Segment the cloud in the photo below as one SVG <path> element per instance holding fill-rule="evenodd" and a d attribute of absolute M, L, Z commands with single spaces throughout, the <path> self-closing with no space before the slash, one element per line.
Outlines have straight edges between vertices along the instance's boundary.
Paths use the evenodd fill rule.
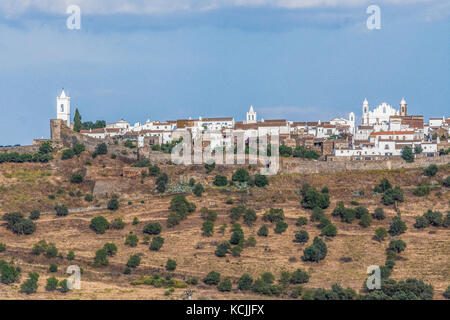
<path fill-rule="evenodd" d="M 264 7 L 285 9 L 328 8 L 343 8 L 367 6 L 373 2 L 372 0 L 169 0 L 136 0 L 132 1 L 126 0 L 22 0 L 2 0 L 0 3 L 0 11 L 7 17 L 12 17 L 23 14 L 28 11 L 36 10 L 44 13 L 57 14 L 65 14 L 66 10 L 69 5 L 79 5 L 85 14 L 164 14 L 182 12 L 203 12 L 231 8 L 260 8 Z M 391 5 L 408 5 L 420 3 L 434 3 L 438 0 L 378 0 L 377 4 L 382 5 L 386 4 Z"/>

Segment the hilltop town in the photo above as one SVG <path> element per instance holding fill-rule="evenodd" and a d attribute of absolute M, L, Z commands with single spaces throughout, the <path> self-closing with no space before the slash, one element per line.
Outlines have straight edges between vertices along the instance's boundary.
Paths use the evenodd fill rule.
<path fill-rule="evenodd" d="M 150 147 L 157 151 L 159 146 L 171 143 L 178 140 L 184 133 L 189 132 L 193 140 L 200 134 L 206 132 L 213 132 L 220 136 L 225 136 L 227 130 L 233 130 L 234 134 L 241 133 L 245 139 L 253 135 L 259 136 L 275 132 L 279 135 L 281 144 L 291 148 L 304 147 L 315 151 L 325 159 L 337 157 L 341 159 L 374 160 L 392 156 L 401 156 L 403 148 L 408 147 L 417 155 L 432 157 L 447 152 L 450 147 L 449 139 L 450 131 L 450 118 L 430 118 L 427 124 L 424 120 L 423 115 L 409 115 L 406 101 L 402 98 L 398 110 L 385 102 L 370 110 L 369 102 L 365 99 L 362 104 L 361 124 L 357 125 L 355 113 L 351 112 L 347 118 L 335 118 L 328 121 L 305 122 L 282 119 L 258 119 L 257 113 L 251 105 L 244 121 L 237 121 L 232 117 L 208 117 L 208 118 L 169 120 L 163 122 L 148 120 L 144 123 L 138 123 L 131 124 L 124 120 L 111 123 L 101 122 L 101 125 L 87 124 L 85 129 L 76 128 L 81 134 L 98 139 L 114 138 L 123 141 L 131 140 L 138 148 Z M 65 122 L 69 128 L 74 126 L 70 123 L 71 116 L 71 101 L 63 89 L 57 100 L 57 118 Z M 224 147 L 222 141 L 212 138 L 209 143 L 212 149 Z"/>
<path fill-rule="evenodd" d="M 50 139 L 36 139 L 31 146 L 0 147 L 0 297 L 7 299 L 300 299 L 308 300 L 371 299 L 389 300 L 450 298 L 450 232 L 450 213 L 449 118 L 430 119 L 426 125 L 422 116 L 409 116 L 403 99 L 399 111 L 384 104 L 369 112 L 368 102 L 364 100 L 362 125 L 356 126 L 353 112 L 348 119 L 335 119 L 325 122 L 293 122 L 281 119 L 259 121 L 255 109 L 251 106 L 244 122 L 235 122 L 234 118 L 214 118 L 188 119 L 131 125 L 123 120 L 113 123 L 81 121 L 79 112 L 71 115 L 70 97 L 63 91 L 57 98 L 57 117 L 50 120 Z M 279 137 L 280 168 L 275 175 L 261 175 L 261 163 L 235 163 L 231 165 L 212 162 L 179 165 L 172 162 L 171 151 L 186 133 L 196 137 L 206 131 L 216 132 L 204 147 L 222 148 L 221 138 L 228 130 L 240 132 L 246 142 L 249 137 L 276 133 Z M 381 290 L 368 287 L 369 267 L 375 267 L 380 271 Z"/>

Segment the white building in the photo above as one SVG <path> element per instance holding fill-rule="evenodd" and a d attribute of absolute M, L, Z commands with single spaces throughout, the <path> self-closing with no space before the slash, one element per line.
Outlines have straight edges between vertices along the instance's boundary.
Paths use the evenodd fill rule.
<path fill-rule="evenodd" d="M 391 116 L 399 115 L 402 116 L 406 116 L 407 112 L 407 106 L 406 101 L 402 98 L 400 105 L 400 110 L 397 110 L 385 102 L 382 103 L 372 111 L 370 111 L 369 104 L 366 98 L 363 103 L 362 110 L 362 125 L 389 124 L 389 120 Z"/>
<path fill-rule="evenodd" d="M 56 98 L 57 118 L 58 119 L 64 120 L 66 123 L 67 127 L 70 127 L 70 118 L 71 120 L 70 111 L 70 97 L 66 95 L 66 94 L 63 88 L 60 96 Z"/>

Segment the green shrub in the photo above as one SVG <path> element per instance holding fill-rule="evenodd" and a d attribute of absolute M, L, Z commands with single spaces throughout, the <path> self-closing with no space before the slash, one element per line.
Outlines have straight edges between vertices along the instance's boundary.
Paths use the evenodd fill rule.
<path fill-rule="evenodd" d="M 75 154 L 73 150 L 74 149 L 64 149 L 62 152 L 62 154 L 61 159 L 64 160 L 71 159 L 73 158 Z"/>
<path fill-rule="evenodd" d="M 53 263 L 51 263 L 48 270 L 50 273 L 53 273 L 58 271 L 58 267 L 57 264 Z"/>
<path fill-rule="evenodd" d="M 238 286 L 239 290 L 244 291 L 246 291 L 251 289 L 253 285 L 253 278 L 248 274 L 243 274 L 240 278 L 238 282 Z"/>
<path fill-rule="evenodd" d="M 117 210 L 119 208 L 119 204 L 118 199 L 114 197 L 115 198 L 113 198 L 108 201 L 107 208 L 109 210 Z"/>
<path fill-rule="evenodd" d="M 98 234 L 104 234 L 107 229 L 108 229 L 110 225 L 106 218 L 102 217 L 104 216 L 101 216 L 91 219 L 90 228 L 96 232 Z"/>
<path fill-rule="evenodd" d="M 323 209 L 319 208 L 320 207 L 315 207 L 314 209 L 313 207 L 313 212 L 311 213 L 310 220 L 313 222 L 317 222 L 321 220 L 324 216 Z"/>
<path fill-rule="evenodd" d="M 110 228 L 116 230 L 120 230 L 124 228 L 125 227 L 125 223 L 121 217 L 114 219 L 110 224 Z"/>
<path fill-rule="evenodd" d="M 445 298 L 450 299 L 450 286 L 448 286 L 444 292 L 443 295 Z"/>
<path fill-rule="evenodd" d="M 204 283 L 208 285 L 218 285 L 220 281 L 220 273 L 213 271 L 212 271 L 207 274 L 207 275 L 203 280 Z"/>
<path fill-rule="evenodd" d="M 63 293 L 68 293 L 66 292 L 70 291 L 69 284 L 67 283 L 69 283 L 67 279 L 65 279 L 59 282 L 60 291 Z"/>
<path fill-rule="evenodd" d="M 258 236 L 262 236 L 267 237 L 269 233 L 269 229 L 268 229 L 267 225 L 263 224 L 259 229 L 257 233 Z"/>
<path fill-rule="evenodd" d="M 83 181 L 83 177 L 82 175 L 78 173 L 73 173 L 75 174 L 72 174 L 70 182 L 76 184 L 82 183 Z"/>
<path fill-rule="evenodd" d="M 201 197 L 201 196 L 204 191 L 203 185 L 199 183 L 198 183 L 194 186 L 193 191 L 193 192 L 197 197 Z"/>
<path fill-rule="evenodd" d="M 274 231 L 276 233 L 280 234 L 284 232 L 288 227 L 288 224 L 283 221 L 278 221 L 276 224 Z"/>
<path fill-rule="evenodd" d="M 228 182 L 227 179 L 227 177 L 225 176 L 220 175 L 216 175 L 214 180 L 213 184 L 217 186 L 226 186 Z"/>
<path fill-rule="evenodd" d="M 245 212 L 246 211 L 246 207 L 242 205 L 238 205 L 240 206 L 232 207 L 230 210 L 230 217 L 232 221 L 233 222 L 238 221 Z"/>
<path fill-rule="evenodd" d="M 42 143 L 39 148 L 39 153 L 42 154 L 48 154 L 52 152 L 53 152 L 53 148 L 50 142 L 48 141 L 46 141 Z"/>
<path fill-rule="evenodd" d="M 45 256 L 48 258 L 54 258 L 58 256 L 58 250 L 55 245 L 54 243 L 49 243 L 46 248 L 45 252 Z"/>
<path fill-rule="evenodd" d="M 426 168 L 424 170 L 424 175 L 431 177 L 436 175 L 437 171 L 438 173 L 438 168 L 436 164 L 431 164 Z"/>
<path fill-rule="evenodd" d="M 284 220 L 284 213 L 283 209 L 280 209 L 270 208 L 269 211 L 266 211 L 263 216 L 263 221 L 272 222 L 270 223 L 278 222 Z"/>
<path fill-rule="evenodd" d="M 51 278 L 47 278 L 46 287 L 45 287 L 47 291 L 53 291 L 57 289 L 59 281 L 58 280 L 56 277 L 49 277 Z"/>
<path fill-rule="evenodd" d="M 428 220 L 423 216 L 416 218 L 416 223 L 415 221 L 414 227 L 419 229 L 423 229 L 429 226 L 430 224 Z"/>
<path fill-rule="evenodd" d="M 303 197 L 301 201 L 301 204 L 303 208 L 308 209 L 313 209 L 316 207 L 324 209 L 328 207 L 330 205 L 329 194 L 330 193 L 322 193 L 316 190 L 315 188 L 308 185 L 304 185 L 302 188 L 301 192 Z"/>
<path fill-rule="evenodd" d="M 153 238 L 150 245 L 150 250 L 157 251 L 159 251 L 161 247 L 162 247 L 164 242 L 164 238 L 160 237 L 161 236 L 157 236 Z"/>
<path fill-rule="evenodd" d="M 253 223 L 257 220 L 257 216 L 255 210 L 252 208 L 247 208 L 244 215 L 244 219 L 245 223 L 249 226 L 253 225 Z"/>
<path fill-rule="evenodd" d="M 384 192 L 382 197 L 382 201 L 384 205 L 390 205 L 395 203 L 395 201 L 403 202 L 404 198 L 402 189 L 398 186 L 397 186 L 392 189 L 388 189 L 385 191 Z"/>
<path fill-rule="evenodd" d="M 0 243 L 0 252 L 4 252 L 6 249 L 6 245 L 4 243 Z"/>
<path fill-rule="evenodd" d="M 413 190 L 413 194 L 416 196 L 425 196 L 429 195 L 430 191 L 431 191 L 431 187 L 428 185 L 420 185 Z"/>
<path fill-rule="evenodd" d="M 194 277 L 193 278 L 189 278 L 186 282 L 188 284 L 193 285 L 197 285 L 198 283 L 198 279 Z"/>
<path fill-rule="evenodd" d="M 209 162 L 205 163 L 206 174 L 207 173 L 209 173 L 213 171 L 215 167 L 215 162 L 213 162 L 207 163 Z"/>
<path fill-rule="evenodd" d="M 94 198 L 92 194 L 86 194 L 84 200 L 88 202 L 92 202 Z"/>
<path fill-rule="evenodd" d="M 136 247 L 139 241 L 138 237 L 136 235 L 132 234 L 128 234 L 126 237 L 125 244 L 131 247 Z"/>
<path fill-rule="evenodd" d="M 372 221 L 372 220 L 369 214 L 367 212 L 365 215 L 364 213 L 361 217 L 359 224 L 361 227 L 366 228 L 370 226 Z"/>
<path fill-rule="evenodd" d="M 72 148 L 73 151 L 75 155 L 80 155 L 84 150 L 85 152 L 85 145 L 80 143 L 75 143 Z"/>
<path fill-rule="evenodd" d="M 1 277 L 0 279 L 3 284 L 10 284 L 15 282 L 19 280 L 20 274 L 20 269 L 15 267 L 14 268 L 13 262 L 9 263 L 4 260 L 0 260 L 0 271 Z"/>
<path fill-rule="evenodd" d="M 300 218 L 297 218 L 296 222 L 296 226 L 303 226 L 307 224 L 307 218 L 303 217 L 298 217 Z"/>
<path fill-rule="evenodd" d="M 171 259 L 168 259 L 166 263 L 166 270 L 170 271 L 174 271 L 176 269 L 177 265 L 176 261 Z"/>
<path fill-rule="evenodd" d="M 313 244 L 305 249 L 304 248 L 302 259 L 305 261 L 310 261 L 317 262 L 325 258 L 325 257 L 327 253 L 327 248 L 325 243 L 320 238 L 316 237 L 315 237 L 313 241 Z"/>
<path fill-rule="evenodd" d="M 68 214 L 68 210 L 67 206 L 63 205 L 56 205 L 54 208 L 56 212 L 56 215 L 59 216 L 67 216 Z"/>
<path fill-rule="evenodd" d="M 105 143 L 101 143 L 96 146 L 96 151 L 95 149 L 96 154 L 100 155 L 107 154 L 108 152 L 107 145 Z"/>
<path fill-rule="evenodd" d="M 98 267 L 105 266 L 109 265 L 109 261 L 107 257 L 108 256 L 107 249 L 106 251 L 103 247 L 102 249 L 97 250 L 94 259 L 94 265 Z"/>
<path fill-rule="evenodd" d="M 155 235 L 159 234 L 161 232 L 162 228 L 161 224 L 157 222 L 152 222 L 150 223 L 149 223 L 144 227 L 143 232 L 148 234 Z"/>
<path fill-rule="evenodd" d="M 215 255 L 219 257 L 224 257 L 228 252 L 231 248 L 230 243 L 228 242 L 223 242 L 219 244 L 218 244 L 216 249 L 215 251 Z"/>
<path fill-rule="evenodd" d="M 117 253 L 117 246 L 113 243 L 106 243 L 103 248 L 107 253 L 107 255 L 112 257 L 113 256 Z"/>
<path fill-rule="evenodd" d="M 232 288 L 232 284 L 229 278 L 227 278 L 220 282 L 218 286 L 218 290 L 222 292 L 230 292 Z"/>
<path fill-rule="evenodd" d="M 242 168 L 238 168 L 233 174 L 232 177 L 232 181 L 240 182 L 242 183 L 247 182 L 250 180 L 250 176 L 247 170 Z"/>
<path fill-rule="evenodd" d="M 322 228 L 321 232 L 321 236 L 334 237 L 335 237 L 337 233 L 337 229 L 336 228 L 333 224 L 330 223 L 328 224 Z"/>
<path fill-rule="evenodd" d="M 205 207 L 203 207 L 200 211 L 201 218 L 204 220 L 214 222 L 217 218 L 217 212 L 213 210 L 210 210 Z"/>
<path fill-rule="evenodd" d="M 393 236 L 397 236 L 403 233 L 407 230 L 407 228 L 404 222 L 398 217 L 394 217 L 392 220 L 392 221 L 389 228 L 389 234 Z"/>
<path fill-rule="evenodd" d="M 359 206 L 355 208 L 355 217 L 358 219 L 362 219 L 360 218 L 366 214 L 369 214 L 369 210 L 366 208 L 362 206 Z"/>
<path fill-rule="evenodd" d="M 21 213 L 8 213 L 3 215 L 2 219 L 6 221 L 7 223 L 7 228 L 11 230 L 12 232 L 17 234 L 19 235 L 23 234 L 27 235 L 31 234 L 36 230 L 36 226 L 34 222 L 30 219 L 25 219 Z"/>
<path fill-rule="evenodd" d="M 131 268 L 135 268 L 139 266 L 140 264 L 141 259 L 139 255 L 135 254 L 133 255 L 131 255 L 126 265 L 127 267 Z"/>
<path fill-rule="evenodd" d="M 271 273 L 270 272 L 266 272 L 261 275 L 261 281 L 262 279 L 265 283 L 272 284 L 275 280 L 275 276 Z"/>
<path fill-rule="evenodd" d="M 387 250 L 389 250 L 393 251 L 397 253 L 401 253 L 406 247 L 406 243 L 403 241 L 399 239 L 395 239 L 397 240 L 391 240 L 389 244 L 389 246 Z"/>
<path fill-rule="evenodd" d="M 267 176 L 258 174 L 259 175 L 256 175 L 254 180 L 257 187 L 261 188 L 269 184 L 269 182 Z"/>
<path fill-rule="evenodd" d="M 290 297 L 295 299 L 299 297 L 300 296 L 301 296 L 303 289 L 301 286 L 297 286 L 293 288 L 291 292 Z"/>
<path fill-rule="evenodd" d="M 29 219 L 34 220 L 38 220 L 40 217 L 40 211 L 38 210 L 34 210 L 32 211 L 31 212 L 29 218 Z"/>
<path fill-rule="evenodd" d="M 430 225 L 438 227 L 442 225 L 443 222 L 442 213 L 441 213 L 437 211 L 428 210 L 423 216 L 426 218 Z"/>
<path fill-rule="evenodd" d="M 293 241 L 293 242 L 300 243 L 304 243 L 308 242 L 309 238 L 309 236 L 308 232 L 304 230 L 301 230 L 295 233 L 295 237 Z"/>
<path fill-rule="evenodd" d="M 232 256 L 236 257 L 240 256 L 241 253 L 243 249 L 244 248 L 240 245 L 238 245 L 234 247 L 231 250 Z"/>
<path fill-rule="evenodd" d="M 203 235 L 209 237 L 213 235 L 214 231 L 214 223 L 212 221 L 208 220 L 209 221 L 205 221 L 202 226 Z"/>
<path fill-rule="evenodd" d="M 377 220 L 384 220 L 386 216 L 385 215 L 383 208 L 378 207 L 374 210 L 374 214 L 373 212 L 372 217 L 376 219 Z"/>
<path fill-rule="evenodd" d="M 37 290 L 38 286 L 38 282 L 39 274 L 30 272 L 28 275 L 29 277 L 27 280 L 22 283 L 20 290 L 20 292 L 28 294 L 35 293 Z"/>
<path fill-rule="evenodd" d="M 388 234 L 385 228 L 380 227 L 375 230 L 375 236 L 376 240 L 380 241 L 380 242 L 384 240 L 387 236 Z"/>
<path fill-rule="evenodd" d="M 309 280 L 309 275 L 305 272 L 300 269 L 298 269 L 292 273 L 290 279 L 290 283 L 293 284 L 300 284 L 307 283 Z"/>
<path fill-rule="evenodd" d="M 297 146 L 293 151 L 293 157 L 299 157 L 307 159 L 317 159 L 321 156 L 314 150 L 305 148 L 304 146 Z"/>
<path fill-rule="evenodd" d="M 71 249 L 68 253 L 66 258 L 70 261 L 75 259 L 75 255 L 73 251 Z"/>
<path fill-rule="evenodd" d="M 449 188 L 450 188 L 450 176 L 447 176 L 443 181 L 443 186 Z"/>

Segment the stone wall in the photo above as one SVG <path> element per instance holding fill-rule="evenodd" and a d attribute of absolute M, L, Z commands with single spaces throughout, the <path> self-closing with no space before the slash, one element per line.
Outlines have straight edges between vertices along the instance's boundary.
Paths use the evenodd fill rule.
<path fill-rule="evenodd" d="M 35 153 L 39 151 L 39 145 L 28 145 L 26 146 L 6 147 L 0 147 L 0 153 L 12 153 L 16 152 L 20 154 L 27 153 Z"/>
<path fill-rule="evenodd" d="M 341 161 L 326 161 L 304 160 L 296 158 L 282 158 L 280 168 L 280 173 L 307 173 L 330 172 L 334 172 L 360 170 L 386 170 L 404 168 L 425 167 L 431 164 L 441 165 L 450 163 L 450 155 L 445 156 L 425 157 L 417 157 L 413 163 L 408 163 L 400 158 L 393 158 L 386 160 L 363 160 Z"/>
<path fill-rule="evenodd" d="M 70 129 L 67 126 L 61 125 L 60 136 L 62 143 L 66 148 L 70 148 L 77 143 L 81 143 L 85 145 L 85 149 L 90 152 L 94 152 L 98 144 L 103 143 L 107 144 L 109 154 L 116 154 L 118 158 L 126 162 L 135 162 L 138 158 L 138 153 L 137 149 L 130 149 L 126 147 L 114 144 L 114 142 L 111 138 L 103 139 L 98 139 L 81 134 Z"/>

